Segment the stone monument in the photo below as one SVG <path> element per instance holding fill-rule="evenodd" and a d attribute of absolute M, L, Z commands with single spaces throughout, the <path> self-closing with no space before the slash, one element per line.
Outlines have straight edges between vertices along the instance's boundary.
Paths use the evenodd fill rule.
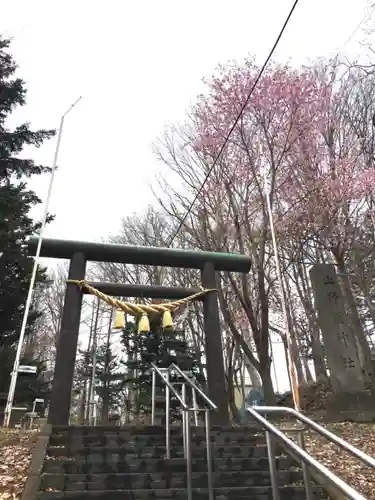
<path fill-rule="evenodd" d="M 321 330 L 334 397 L 328 409 L 337 414 L 341 414 L 345 418 L 350 418 L 354 420 L 365 420 L 370 417 L 368 411 L 375 413 L 373 398 L 370 398 L 366 390 L 364 375 L 361 366 L 355 338 L 349 326 L 344 299 L 334 266 L 330 264 L 317 264 L 311 268 L 310 275 L 318 317 L 318 323 Z"/>

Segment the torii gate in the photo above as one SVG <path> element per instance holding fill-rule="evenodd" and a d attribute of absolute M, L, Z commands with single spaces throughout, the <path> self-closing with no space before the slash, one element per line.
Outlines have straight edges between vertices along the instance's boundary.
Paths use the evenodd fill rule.
<path fill-rule="evenodd" d="M 43 239 L 40 256 L 45 257 L 70 260 L 68 280 L 84 280 L 88 261 L 121 263 L 126 264 L 195 269 L 201 269 L 201 280 L 203 288 L 217 288 L 217 271 L 246 273 L 250 271 L 251 262 L 249 257 L 241 254 L 219 253 L 203 251 L 148 247 L 51 239 Z M 67 283 L 57 352 L 48 422 L 53 425 L 68 425 L 71 400 L 71 395 L 81 313 L 83 291 L 74 284 Z M 210 293 L 202 297 L 204 314 L 205 348 L 207 371 L 208 394 L 218 407 L 218 411 L 212 413 L 212 424 L 227 424 L 229 419 L 220 325 L 218 302 L 216 293 Z M 134 285 L 106 283 L 90 283 L 95 288 L 109 295 L 118 296 L 175 299 L 184 298 L 199 292 L 199 290 L 174 287 Z M 27 242 L 29 255 L 35 255 L 38 239 L 33 237 Z"/>

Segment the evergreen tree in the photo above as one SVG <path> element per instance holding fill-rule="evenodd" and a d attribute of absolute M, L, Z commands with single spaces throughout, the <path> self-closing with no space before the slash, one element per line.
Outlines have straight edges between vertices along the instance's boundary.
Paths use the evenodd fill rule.
<path fill-rule="evenodd" d="M 45 139 L 51 138 L 54 134 L 53 130 L 32 131 L 28 123 L 21 124 L 12 130 L 7 127 L 7 121 L 14 108 L 26 105 L 26 90 L 24 81 L 14 76 L 18 67 L 9 52 L 10 40 L 0 36 L 0 356 L 2 360 L 0 364 L 0 379 L 2 388 L 9 386 L 9 376 L 14 359 L 15 352 L 14 348 L 19 336 L 33 263 L 33 259 L 28 256 L 24 245 L 26 238 L 38 231 L 41 226 L 30 218 L 30 210 L 41 201 L 27 186 L 26 180 L 31 176 L 49 172 L 49 168 L 35 163 L 32 159 L 22 158 L 21 154 L 25 146 L 40 147 Z M 38 313 L 32 309 L 29 316 L 27 334 L 31 332 Z M 45 274 L 42 269 L 37 278 L 41 280 L 45 280 Z"/>
<path fill-rule="evenodd" d="M 122 339 L 127 357 L 124 363 L 126 367 L 126 375 L 125 380 L 129 389 L 133 394 L 133 413 L 143 416 L 151 414 L 152 382 L 152 363 L 161 368 L 167 368 L 174 363 L 183 371 L 190 372 L 199 383 L 205 382 L 200 377 L 199 365 L 200 361 L 194 349 L 191 348 L 186 340 L 184 331 L 163 330 L 160 323 L 160 318 L 155 318 L 151 324 L 151 331 L 146 334 L 137 332 L 137 325 L 133 323 L 128 323 L 123 333 Z M 180 405 L 176 398 L 171 393 L 171 410 L 175 419 L 179 418 L 181 413 L 175 409 Z M 157 393 L 164 393 L 165 385 L 158 375 L 156 378 Z"/>
<path fill-rule="evenodd" d="M 21 364 L 25 364 L 37 367 L 37 371 L 35 375 L 27 374 L 20 374 L 17 381 L 16 402 L 17 405 L 25 405 L 31 410 L 35 398 L 40 398 L 45 400 L 45 404 L 49 402 L 51 387 L 51 380 L 45 378 L 46 369 L 46 365 L 44 361 L 39 361 L 27 359 L 21 359 Z"/>
<path fill-rule="evenodd" d="M 98 395 L 101 401 L 101 419 L 103 423 L 107 423 L 110 410 L 117 410 L 120 403 L 120 397 L 124 384 L 124 374 L 119 371 L 121 365 L 118 359 L 118 356 L 114 354 L 110 345 L 99 345 L 96 350 L 95 385 L 95 394 Z M 77 376 L 82 380 L 91 380 L 93 367 L 93 352 L 79 351 L 80 355 L 80 360 L 77 365 Z"/>
<path fill-rule="evenodd" d="M 37 374 L 19 374 L 17 381 L 14 403 L 18 406 L 26 406 L 31 411 L 33 402 L 35 398 L 43 398 L 47 404 L 49 400 L 51 387 L 51 381 L 45 378 L 46 367 L 44 362 L 29 358 L 21 358 L 20 363 L 21 364 L 37 367 Z M 0 394 L 7 394 L 10 383 L 10 376 L 13 366 L 15 353 L 15 349 L 11 346 L 0 348 Z"/>

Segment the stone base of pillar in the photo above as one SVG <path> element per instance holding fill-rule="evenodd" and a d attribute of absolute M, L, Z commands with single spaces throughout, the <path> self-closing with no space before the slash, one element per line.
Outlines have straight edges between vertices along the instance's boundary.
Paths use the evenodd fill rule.
<path fill-rule="evenodd" d="M 334 395 L 327 403 L 326 409 L 329 417 L 338 421 L 369 422 L 373 422 L 375 418 L 375 395 L 364 392 L 347 392 Z"/>

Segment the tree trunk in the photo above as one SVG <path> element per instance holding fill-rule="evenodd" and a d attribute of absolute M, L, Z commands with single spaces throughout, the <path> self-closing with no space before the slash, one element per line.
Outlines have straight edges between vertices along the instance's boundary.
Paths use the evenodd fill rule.
<path fill-rule="evenodd" d="M 292 347 L 291 345 L 292 352 L 292 356 L 296 369 L 298 381 L 298 385 L 302 385 L 305 381 L 305 377 L 302 366 L 301 358 L 296 340 L 296 339 L 293 333 L 293 329 L 290 329 L 291 335 L 291 339 Z"/>
<path fill-rule="evenodd" d="M 248 357 L 244 353 L 243 357 L 245 366 L 251 381 L 251 384 L 254 388 L 259 389 L 262 387 L 262 383 L 261 378 L 258 371 L 251 362 Z M 251 334 L 249 328 L 245 327 L 242 330 L 242 335 L 250 349 L 251 346 Z"/>
<path fill-rule="evenodd" d="M 313 302 L 312 298 L 313 296 L 308 277 L 306 271 L 306 267 L 299 263 L 293 268 L 295 283 L 300 299 L 305 311 L 309 327 L 311 338 L 311 348 L 316 378 L 327 378 L 327 373 L 325 364 L 324 353 L 320 339 L 320 331 L 316 319 L 316 314 L 313 306 Z"/>
<path fill-rule="evenodd" d="M 231 343 L 227 350 L 227 363 L 226 372 L 225 377 L 226 375 L 227 388 L 228 402 L 230 410 L 232 414 L 233 419 L 237 421 L 238 417 L 238 412 L 235 401 L 235 389 L 234 380 L 235 378 L 233 362 L 234 352 L 236 344 L 232 338 Z"/>
<path fill-rule="evenodd" d="M 232 416 L 233 420 L 237 422 L 239 421 L 239 414 L 235 401 L 233 380 L 231 380 L 231 375 L 232 377 L 233 373 L 228 373 L 226 374 L 227 386 L 228 402 L 229 406 Z"/>
<path fill-rule="evenodd" d="M 288 377 L 289 385 L 289 389 L 291 392 L 292 388 L 292 383 L 290 371 L 290 363 L 288 351 L 288 346 L 287 341 L 285 336 L 283 336 L 282 339 L 284 350 L 285 359 L 286 363 Z"/>
<path fill-rule="evenodd" d="M 110 395 L 109 393 L 110 389 L 107 384 L 103 387 L 102 408 L 102 422 L 104 425 L 108 424 L 109 420 L 109 406 Z"/>
<path fill-rule="evenodd" d="M 287 312 L 287 318 L 291 340 L 292 356 L 296 369 L 298 381 L 299 386 L 305 382 L 305 376 L 303 371 L 301 359 L 300 352 L 297 341 L 296 334 L 294 326 L 295 324 L 293 312 L 291 305 L 292 300 L 291 297 L 291 290 L 288 278 L 287 280 L 285 277 L 283 280 L 285 284 L 285 290 L 288 297 L 287 306 L 286 308 Z"/>
<path fill-rule="evenodd" d="M 314 380 L 309 366 L 308 364 L 308 360 L 306 356 L 303 356 L 303 363 L 305 372 L 306 380 L 307 382 L 311 382 Z"/>
<path fill-rule="evenodd" d="M 259 389 L 262 387 L 262 381 L 259 373 L 258 372 L 248 359 L 245 356 L 245 360 L 244 360 L 247 372 L 248 372 L 252 387 Z"/>
<path fill-rule="evenodd" d="M 276 399 L 274 391 L 273 386 L 270 369 L 270 366 L 261 367 L 260 372 L 260 376 L 262 381 L 264 397 L 266 405 L 271 405 L 271 406 L 276 404 Z"/>
<path fill-rule="evenodd" d="M 108 327 L 107 335 L 106 350 L 106 354 L 104 370 L 105 382 L 104 384 L 102 414 L 102 420 L 103 424 L 107 424 L 109 421 L 110 399 L 110 372 L 109 368 L 110 360 L 110 338 L 112 326 L 113 317 L 114 309 L 112 305 L 111 312 Z"/>
<path fill-rule="evenodd" d="M 81 396 L 79 411 L 79 421 L 81 425 L 83 425 L 85 421 L 85 417 L 87 402 L 87 384 L 85 379 L 83 386 Z"/>

